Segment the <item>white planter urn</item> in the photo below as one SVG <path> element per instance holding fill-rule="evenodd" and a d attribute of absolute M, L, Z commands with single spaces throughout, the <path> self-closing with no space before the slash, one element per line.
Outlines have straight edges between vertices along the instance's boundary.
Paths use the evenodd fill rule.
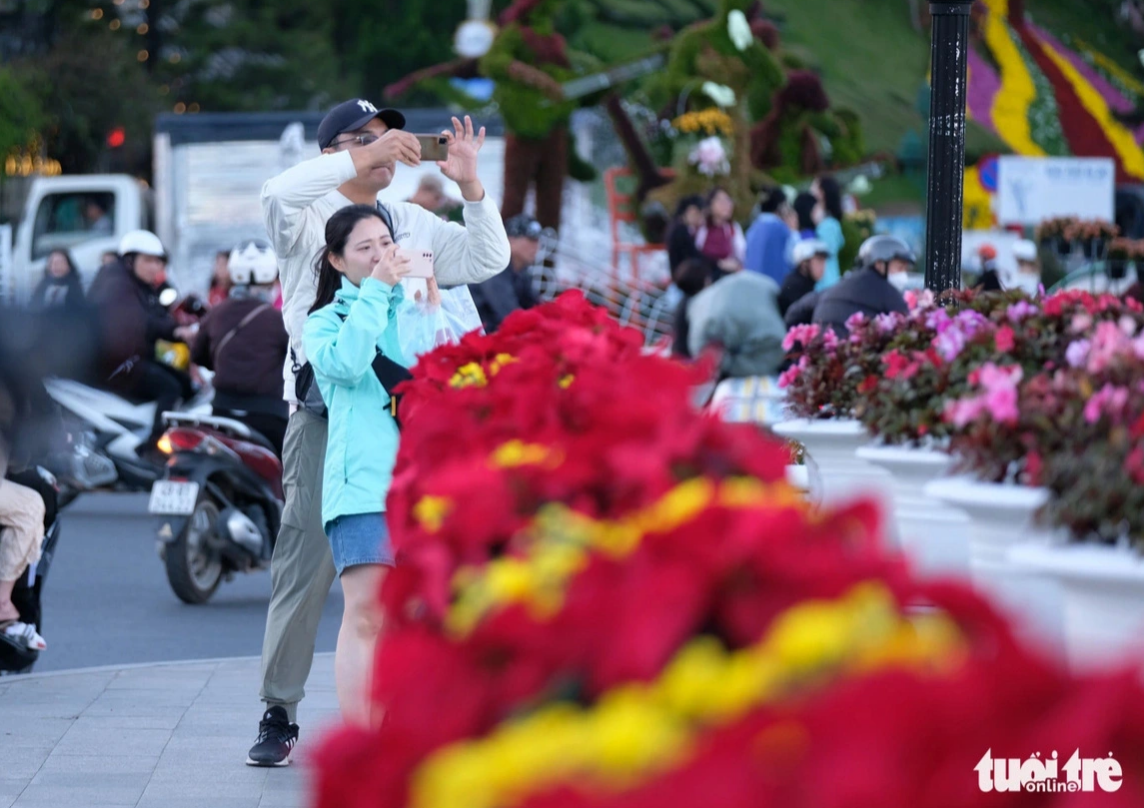
<path fill-rule="evenodd" d="M 1064 646 L 1069 665 L 1074 671 L 1085 672 L 1120 664 L 1144 662 L 1144 558 L 1136 551 L 1129 548 L 1087 544 L 1034 544 L 1019 545 L 1010 551 L 1010 561 L 1016 568 L 1042 574 L 1059 584 L 1062 601 Z"/>
<path fill-rule="evenodd" d="M 969 476 L 957 476 L 932 481 L 924 487 L 925 494 L 949 507 L 963 511 L 971 520 L 969 538 L 969 563 L 971 580 L 977 589 L 990 597 L 1014 622 L 1014 628 L 1019 636 L 1056 656 L 1063 654 L 1063 620 L 1059 587 L 1055 581 L 1027 568 L 1018 569 L 1010 562 L 1009 551 L 1017 545 L 1029 543 L 1047 545 L 1052 541 L 1052 532 L 1037 525 L 1034 520 L 1035 513 L 1049 500 L 1047 489 L 983 482 Z"/>
<path fill-rule="evenodd" d="M 904 446 L 870 446 L 861 447 L 856 453 L 859 458 L 890 473 L 892 480 L 893 513 L 902 550 L 911 560 L 922 575 L 939 577 L 946 576 L 969 576 L 970 519 L 966 513 L 926 494 L 925 489 L 927 484 L 948 474 L 954 460 L 947 452 Z"/>
<path fill-rule="evenodd" d="M 880 501 L 887 519 L 892 512 L 891 479 L 889 472 L 858 457 L 856 453 L 859 448 L 869 443 L 870 437 L 864 426 L 855 419 L 840 419 L 820 420 L 799 419 L 780 422 L 771 427 L 781 437 L 799 442 L 806 449 L 810 496 L 823 506 L 831 506 L 849 502 L 860 497 L 872 497 Z"/>
<path fill-rule="evenodd" d="M 808 467 L 803 465 L 795 465 L 793 464 L 786 467 L 786 481 L 794 487 L 799 489 L 804 492 L 809 492 L 811 487 L 811 482 Z"/>

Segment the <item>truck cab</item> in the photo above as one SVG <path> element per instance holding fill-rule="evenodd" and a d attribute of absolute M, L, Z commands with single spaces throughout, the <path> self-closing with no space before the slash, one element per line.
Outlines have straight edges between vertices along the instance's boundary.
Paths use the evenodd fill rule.
<path fill-rule="evenodd" d="M 89 285 L 101 266 L 101 257 L 106 252 L 115 252 L 123 234 L 136 229 L 151 229 L 150 193 L 145 184 L 128 175 L 71 175 L 39 178 L 32 183 L 15 240 L 13 251 L 13 290 L 17 300 L 27 300 L 42 278 L 47 257 L 55 248 L 68 251 L 77 266 L 85 287 Z"/>

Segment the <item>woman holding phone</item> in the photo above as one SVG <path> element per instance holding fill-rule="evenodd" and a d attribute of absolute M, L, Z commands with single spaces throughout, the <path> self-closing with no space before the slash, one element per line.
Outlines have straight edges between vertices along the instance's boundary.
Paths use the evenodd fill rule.
<path fill-rule="evenodd" d="M 322 516 L 346 602 L 336 648 L 335 677 L 340 708 L 345 721 L 367 726 L 371 721 L 368 678 L 382 621 L 378 592 L 387 569 L 395 563 L 385 519 L 385 506 L 398 447 L 399 429 L 383 377 L 410 365 L 398 332 L 398 310 L 411 305 L 400 282 L 410 274 L 410 257 L 399 251 L 386 224 L 375 206 L 355 205 L 336 211 L 325 226 L 326 245 L 317 259 L 318 287 L 315 303 L 304 326 L 303 344 L 329 415 L 329 432 L 323 477 Z M 411 357 L 421 346 L 408 344 L 415 335 L 406 335 L 405 348 Z M 428 281 L 430 301 L 438 295 L 434 279 Z"/>

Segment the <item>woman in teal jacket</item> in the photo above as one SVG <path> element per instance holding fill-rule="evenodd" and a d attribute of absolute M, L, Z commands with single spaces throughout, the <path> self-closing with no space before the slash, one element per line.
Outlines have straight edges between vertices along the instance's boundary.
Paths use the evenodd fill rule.
<path fill-rule="evenodd" d="M 824 176 L 814 181 L 810 193 L 816 197 L 817 204 L 812 215 L 816 224 L 816 238 L 826 244 L 829 251 L 825 273 L 815 286 L 818 291 L 828 289 L 839 281 L 841 276 L 838 255 L 846 244 L 841 223 L 843 216 L 841 185 L 831 176 Z"/>
<path fill-rule="evenodd" d="M 399 253 L 388 227 L 374 206 L 354 205 L 335 212 L 326 225 L 326 246 L 317 260 L 318 284 L 316 300 L 304 327 L 303 346 L 329 414 L 329 429 L 323 482 L 322 515 L 346 601 L 335 656 L 336 687 L 343 717 L 350 723 L 370 724 L 368 678 L 382 621 L 378 592 L 388 567 L 394 563 L 384 512 L 398 447 L 399 433 L 388 395 L 372 365 L 379 353 L 404 367 L 412 363 L 403 350 L 398 331 L 398 310 L 413 303 L 406 300 L 400 281 L 409 273 L 409 258 Z"/>

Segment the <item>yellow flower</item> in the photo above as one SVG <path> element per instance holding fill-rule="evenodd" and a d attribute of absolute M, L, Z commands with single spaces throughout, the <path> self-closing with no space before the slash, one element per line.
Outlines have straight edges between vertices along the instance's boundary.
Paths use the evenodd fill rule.
<path fill-rule="evenodd" d="M 413 509 L 414 518 L 420 523 L 423 528 L 430 533 L 435 533 L 440 530 L 445 519 L 452 510 L 452 503 L 450 499 L 444 497 L 428 496 L 423 496 L 415 505 Z"/>
<path fill-rule="evenodd" d="M 451 386 L 457 388 L 472 386 L 487 386 L 487 378 L 484 370 L 479 363 L 472 362 L 463 366 L 457 370 L 450 382 Z"/>
<path fill-rule="evenodd" d="M 495 376 L 505 365 L 520 361 L 517 358 L 509 354 L 500 353 L 495 356 L 489 367 L 489 376 Z"/>
<path fill-rule="evenodd" d="M 1044 152 L 1032 139 L 1028 116 L 1029 107 L 1036 96 L 1036 89 L 1031 76 L 1004 20 L 1007 14 L 1007 0 L 988 0 L 989 10 L 985 25 L 985 37 L 987 45 L 1000 66 L 1001 85 L 995 97 L 992 110 L 993 120 L 998 132 L 1010 147 L 1020 154 L 1031 156 L 1043 156 Z"/>
<path fill-rule="evenodd" d="M 529 444 L 514 439 L 503 444 L 496 449 L 490 459 L 491 465 L 496 468 L 512 468 L 530 465 L 545 465 L 549 467 L 556 467 L 561 461 L 560 452 L 540 444 Z"/>

